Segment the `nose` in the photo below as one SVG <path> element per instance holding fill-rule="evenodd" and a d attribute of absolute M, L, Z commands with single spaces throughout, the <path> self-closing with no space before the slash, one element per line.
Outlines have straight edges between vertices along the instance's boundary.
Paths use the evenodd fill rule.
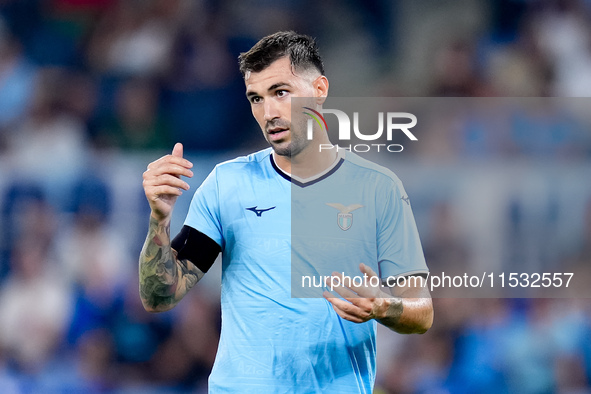
<path fill-rule="evenodd" d="M 265 100 L 264 105 L 264 117 L 265 121 L 270 121 L 276 118 L 280 117 L 279 112 L 276 105 L 273 100 Z"/>

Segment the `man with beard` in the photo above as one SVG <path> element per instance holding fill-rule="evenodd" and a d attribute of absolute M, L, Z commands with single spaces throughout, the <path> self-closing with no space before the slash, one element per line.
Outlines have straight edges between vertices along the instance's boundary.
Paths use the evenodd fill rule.
<path fill-rule="evenodd" d="M 313 267 L 308 272 L 322 273 L 324 263 L 334 263 L 337 269 L 354 264 L 359 277 L 381 279 L 428 273 L 408 198 L 398 178 L 390 171 L 337 148 L 319 151 L 317 146 L 330 144 L 326 130 L 316 130 L 311 139 L 307 138 L 305 121 L 291 120 L 291 98 L 309 98 L 309 109 L 320 113 L 329 87 L 315 41 L 310 37 L 292 32 L 279 32 L 264 38 L 238 58 L 252 112 L 271 148 L 217 165 L 195 193 L 182 231 L 170 242 L 170 217 L 176 198 L 190 187 L 180 176 L 192 177 L 192 164 L 183 157 L 182 144 L 176 144 L 172 153 L 151 163 L 144 175 L 144 189 L 151 208 L 149 232 L 140 257 L 140 293 L 145 309 L 155 312 L 170 310 L 199 281 L 222 251 L 222 330 L 216 359 L 209 381 L 209 392 L 299 392 L 372 393 L 375 377 L 376 326 L 378 322 L 399 333 L 423 333 L 432 325 L 433 313 L 429 292 L 423 287 L 409 284 L 392 288 L 343 283 L 313 298 L 292 298 L 292 267 Z M 292 189 L 316 191 L 324 200 L 309 209 L 292 202 Z M 324 226 L 309 226 L 312 236 L 292 234 L 292 217 L 302 222 L 324 218 Z M 341 202 L 343 185 L 352 179 L 359 180 L 354 193 Z M 318 247 L 320 238 L 333 242 L 337 247 Z"/>

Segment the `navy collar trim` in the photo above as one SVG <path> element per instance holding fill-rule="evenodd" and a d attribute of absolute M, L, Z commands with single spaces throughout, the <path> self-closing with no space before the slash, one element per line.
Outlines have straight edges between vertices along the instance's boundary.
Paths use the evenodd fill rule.
<path fill-rule="evenodd" d="M 288 181 L 300 187 L 307 187 L 319 182 L 327 178 L 331 175 L 337 171 L 344 162 L 344 158 L 340 157 L 336 164 L 327 172 L 320 176 L 309 181 L 303 182 L 293 178 L 285 172 L 278 167 L 273 158 L 273 154 L 269 154 L 270 161 L 272 166 L 279 175 Z"/>

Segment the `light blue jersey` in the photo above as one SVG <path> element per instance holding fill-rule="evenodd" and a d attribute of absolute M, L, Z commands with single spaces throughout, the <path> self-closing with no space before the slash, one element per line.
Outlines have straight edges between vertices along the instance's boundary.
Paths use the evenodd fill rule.
<path fill-rule="evenodd" d="M 222 247 L 222 330 L 216 359 L 209 381 L 209 392 L 269 393 L 371 393 L 375 382 L 376 322 L 352 323 L 339 317 L 328 301 L 321 297 L 322 289 L 301 287 L 302 275 L 330 275 L 331 270 L 359 275 L 359 263 L 363 262 L 385 277 L 427 271 L 410 205 L 400 182 L 394 174 L 351 153 L 339 158 L 333 167 L 314 179 L 303 181 L 292 180 L 274 164 L 270 148 L 265 150 L 218 165 L 195 193 L 185 223 L 207 235 Z"/>

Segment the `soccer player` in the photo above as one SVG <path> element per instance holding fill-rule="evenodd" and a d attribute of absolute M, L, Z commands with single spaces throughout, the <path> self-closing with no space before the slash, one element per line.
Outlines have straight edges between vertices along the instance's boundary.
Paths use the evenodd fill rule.
<path fill-rule="evenodd" d="M 279 32 L 264 38 L 238 58 L 253 115 L 271 147 L 264 150 L 217 165 L 194 194 L 183 228 L 174 239 L 170 241 L 170 217 L 177 197 L 190 187 L 180 176 L 192 177 L 192 163 L 184 158 L 182 144 L 176 144 L 171 154 L 150 163 L 143 176 L 143 184 L 151 209 L 148 235 L 140 256 L 140 293 L 145 310 L 156 312 L 170 310 L 201 279 L 222 251 L 222 330 L 216 358 L 209 380 L 209 392 L 372 393 L 375 377 L 375 339 L 377 321 L 398 333 L 423 333 L 432 325 L 433 314 L 431 300 L 427 289 L 411 282 L 391 288 L 345 283 L 329 291 L 320 291 L 320 297 L 292 297 L 292 276 L 299 272 L 325 274 L 330 262 L 334 262 L 334 279 L 354 265 L 357 275 L 378 280 L 428 272 L 408 199 L 400 182 L 394 174 L 349 152 L 336 149 L 318 151 L 317 146 L 330 143 L 326 131 L 316 130 L 311 141 L 306 136 L 305 126 L 291 117 L 291 98 L 306 97 L 319 112 L 330 88 L 317 47 L 312 38 L 292 32 Z M 292 191 L 309 190 L 313 195 L 294 202 Z M 340 193 L 347 182 L 357 182 L 350 195 Z M 292 219 L 307 230 L 292 234 Z"/>

